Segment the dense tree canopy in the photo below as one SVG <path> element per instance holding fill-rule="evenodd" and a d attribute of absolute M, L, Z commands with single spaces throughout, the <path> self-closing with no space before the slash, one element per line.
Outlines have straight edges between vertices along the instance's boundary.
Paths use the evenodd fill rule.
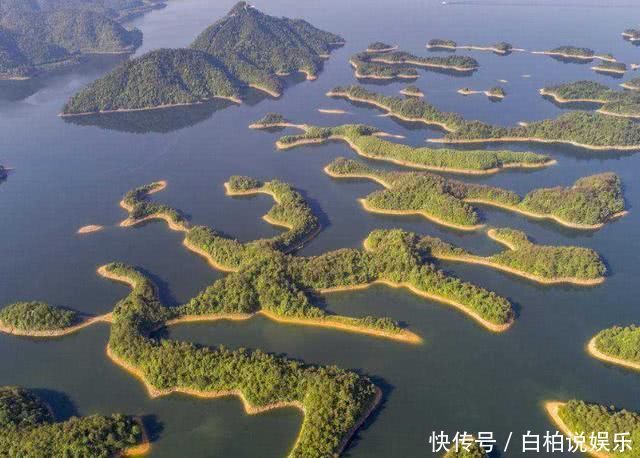
<path fill-rule="evenodd" d="M 7 306 L 0 310 L 0 323 L 4 326 L 24 331 L 37 331 L 60 330 L 74 325 L 78 320 L 78 314 L 74 311 L 57 307 L 41 302 L 18 302 Z"/>

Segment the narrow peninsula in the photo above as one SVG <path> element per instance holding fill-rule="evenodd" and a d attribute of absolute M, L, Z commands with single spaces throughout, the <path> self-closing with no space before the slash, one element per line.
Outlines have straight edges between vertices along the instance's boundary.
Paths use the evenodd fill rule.
<path fill-rule="evenodd" d="M 606 223 L 624 214 L 625 206 L 621 183 L 616 175 L 608 173 L 582 178 L 569 187 L 561 187 L 534 189 L 523 198 L 512 191 L 492 186 L 468 183 L 444 178 L 438 175 L 425 172 L 397 172 L 372 168 L 361 162 L 339 158 L 325 168 L 325 172 L 336 178 L 353 178 L 370 179 L 384 186 L 384 190 L 374 192 L 361 201 L 367 210 L 385 213 L 409 213 L 420 214 L 435 223 L 461 230 L 476 230 L 482 227 L 478 213 L 470 204 L 481 204 L 515 212 L 535 219 L 549 219 L 561 225 L 575 229 L 592 230 L 601 228 Z"/>
<path fill-rule="evenodd" d="M 604 330 L 600 332 L 590 340 L 587 346 L 587 350 L 591 356 L 606 362 L 634 370 L 640 371 L 640 327 L 633 325 L 624 327 L 616 326 Z"/>
<path fill-rule="evenodd" d="M 592 81 L 584 80 L 547 87 L 540 89 L 540 94 L 550 99 L 559 104 L 584 103 L 592 103 L 601 105 L 598 112 L 606 115 L 633 118 L 640 118 L 640 94 L 630 91 L 626 91 L 614 90 L 603 84 Z"/>
<path fill-rule="evenodd" d="M 9 454 L 5 456 L 26 457 L 83 456 L 90 457 L 127 456 L 143 454 L 149 451 L 150 447 L 141 421 L 135 417 L 118 414 L 107 416 L 94 415 L 85 417 L 73 417 L 63 422 L 56 422 L 51 408 L 32 392 L 18 387 L 0 387 L 0 449 Z"/>
<path fill-rule="evenodd" d="M 611 446 L 608 451 L 594 449 L 588 440 L 579 441 L 586 446 L 587 454 L 596 458 L 633 458 L 637 456 L 636 444 L 640 444 L 640 415 L 634 412 L 616 409 L 615 407 L 588 403 L 577 400 L 571 400 L 567 402 L 549 401 L 545 403 L 544 407 L 553 424 L 557 427 L 578 446 L 579 444 L 576 432 L 580 432 L 582 439 L 601 433 L 606 433 L 612 443 L 616 434 L 624 434 L 631 443 L 631 449 L 620 450 L 613 452 Z"/>
<path fill-rule="evenodd" d="M 456 50 L 460 49 L 465 50 L 489 51 L 499 55 L 507 55 L 515 51 L 522 51 L 522 49 L 514 48 L 513 45 L 507 42 L 499 42 L 495 44 L 486 46 L 472 45 L 458 45 L 454 40 L 440 39 L 436 38 L 429 41 L 426 46 L 428 49 L 439 50 Z"/>
<path fill-rule="evenodd" d="M 564 45 L 547 51 L 533 51 L 532 54 L 541 54 L 564 59 L 571 61 L 571 60 L 580 61 L 586 61 L 599 60 L 605 62 L 616 62 L 615 57 L 609 53 L 601 54 L 597 54 L 593 49 L 568 45 Z"/>
<path fill-rule="evenodd" d="M 72 97 L 64 107 L 62 115 L 66 116 L 123 111 L 138 111 L 201 103 L 218 97 L 240 103 L 246 89 L 251 87 L 274 97 L 280 96 L 284 87 L 280 76 L 301 71 L 311 80 L 316 79 L 325 58 L 334 48 L 343 44 L 344 40 L 337 35 L 320 30 L 303 20 L 273 17 L 262 13 L 246 2 L 238 2 L 225 17 L 202 32 L 188 48 L 155 50 L 122 64 Z"/>

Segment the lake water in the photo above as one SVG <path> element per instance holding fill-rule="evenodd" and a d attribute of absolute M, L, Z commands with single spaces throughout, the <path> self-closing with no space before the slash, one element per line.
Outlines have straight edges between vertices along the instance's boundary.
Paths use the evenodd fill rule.
<path fill-rule="evenodd" d="M 243 106 L 208 105 L 157 112 L 66 121 L 55 116 L 69 96 L 116 65 L 118 58 L 96 58 L 76 69 L 31 82 L 7 82 L 0 84 L 0 163 L 16 169 L 0 187 L 0 305 L 20 300 L 42 300 L 91 313 L 107 313 L 128 289 L 96 277 L 95 267 L 111 261 L 123 261 L 146 269 L 158 281 L 168 304 L 182 303 L 222 275 L 182 247 L 182 236 L 159 222 L 125 230 L 116 224 L 125 217 L 117 202 L 128 189 L 162 178 L 170 186 L 154 198 L 187 212 L 194 224 L 205 224 L 246 241 L 278 233 L 259 218 L 273 205 L 268 196 L 240 199 L 225 197 L 222 183 L 235 174 L 285 180 L 300 189 L 320 213 L 324 230 L 301 254 L 312 255 L 343 247 L 357 247 L 372 229 L 398 227 L 436 236 L 486 255 L 501 248 L 481 233 L 458 233 L 416 217 L 390 217 L 364 213 L 356 200 L 379 187 L 369 182 L 333 181 L 321 169 L 337 156 L 356 156 L 342 143 L 277 152 L 273 144 L 280 134 L 246 129 L 247 124 L 274 110 L 295 121 L 326 125 L 361 121 L 407 137 L 406 143 L 423 146 L 425 138 L 442 135 L 437 131 L 380 117 L 378 111 L 325 97 L 326 90 L 355 82 L 348 58 L 376 40 L 397 44 L 404 50 L 427 56 L 424 44 L 433 37 L 452 38 L 459 43 L 489 44 L 504 40 L 520 48 L 543 50 L 569 43 L 611 53 L 626 63 L 640 63 L 640 49 L 621 39 L 621 31 L 634 25 L 640 9 L 631 2 L 561 2 L 463 1 L 444 6 L 432 0 L 366 1 L 317 1 L 274 0 L 255 5 L 270 14 L 305 18 L 318 27 L 343 35 L 348 44 L 334 53 L 316 82 L 294 81 L 280 100 L 258 98 Z M 640 155 L 521 144 L 512 148 L 547 152 L 559 161 L 556 166 L 532 172 L 513 171 L 467 180 L 504 186 L 522 193 L 541 186 L 569 185 L 582 176 L 611 170 L 621 177 L 630 214 L 596 232 L 582 232 L 496 210 L 482 209 L 487 224 L 523 229 L 538 242 L 593 247 L 606 259 L 611 275 L 601 287 L 545 287 L 479 266 L 441 263 L 442 269 L 511 298 L 518 311 L 517 323 L 506 333 L 494 336 L 454 309 L 413 296 L 405 291 L 376 287 L 365 291 L 328 295 L 323 301 L 328 309 L 342 314 L 391 316 L 425 338 L 424 345 L 414 346 L 329 330 L 277 324 L 260 317 L 243 323 L 189 324 L 170 329 L 171 338 L 213 345 L 256 348 L 317 364 L 333 364 L 369 375 L 385 390 L 384 403 L 345 453 L 352 457 L 393 457 L 432 456 L 428 440 L 431 431 L 493 431 L 502 450 L 510 431 L 515 435 L 505 456 L 520 456 L 520 436 L 530 430 L 539 434 L 553 429 L 542 408 L 543 400 L 576 398 L 640 411 L 639 375 L 595 361 L 583 349 L 590 337 L 607 326 L 640 322 L 638 303 L 640 203 Z M 294 410 L 282 410 L 247 417 L 237 399 L 206 401 L 177 395 L 150 401 L 141 383 L 108 361 L 104 353 L 109 329 L 101 324 L 65 338 L 46 342 L 0 335 L 0 385 L 19 385 L 40 390 L 62 417 L 117 412 L 145 415 L 154 432 L 153 457 L 283 457 L 290 450 L 303 418 Z M 539 96 L 538 89 L 549 84 L 590 78 L 615 87 L 623 80 L 596 74 L 587 65 L 565 64 L 545 56 L 516 53 L 506 57 L 469 51 L 480 63 L 480 70 L 465 78 L 422 70 L 416 83 L 436 106 L 476 119 L 505 125 L 557 116 L 562 110 Z M 168 7 L 133 21 L 144 33 L 142 52 L 156 48 L 185 46 L 233 5 L 234 0 L 171 0 Z M 463 97 L 455 92 L 460 88 L 487 89 L 503 78 L 508 97 L 496 104 L 481 95 Z M 85 224 L 105 224 L 105 231 L 79 237 L 74 231 Z M 403 82 L 367 87 L 396 95 Z M 345 109 L 346 115 L 320 114 L 318 108 Z"/>

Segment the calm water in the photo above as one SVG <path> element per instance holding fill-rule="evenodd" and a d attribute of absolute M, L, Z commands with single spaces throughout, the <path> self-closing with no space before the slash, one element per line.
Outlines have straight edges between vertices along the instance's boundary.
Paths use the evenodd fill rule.
<path fill-rule="evenodd" d="M 348 45 L 334 53 L 317 82 L 294 81 L 280 100 L 257 98 L 242 106 L 209 105 L 154 113 L 82 119 L 80 124 L 55 117 L 68 96 L 115 65 L 118 59 L 93 59 L 81 68 L 41 80 L 0 85 L 0 162 L 16 169 L 0 188 L 0 304 L 29 299 L 43 300 L 91 313 L 107 313 L 128 289 L 97 278 L 94 268 L 109 261 L 124 261 L 147 269 L 161 285 L 167 304 L 181 303 L 221 276 L 181 247 L 182 236 L 155 222 L 132 230 L 116 227 L 124 215 L 116 203 L 129 188 L 166 178 L 170 187 L 156 198 L 186 211 L 195 224 L 207 224 L 246 241 L 278 232 L 259 219 L 273 204 L 269 198 L 232 199 L 224 196 L 222 184 L 232 173 L 282 179 L 300 188 L 322 215 L 324 230 L 301 254 L 309 255 L 359 244 L 372 229 L 397 227 L 434 235 L 487 255 L 499 247 L 482 234 L 464 234 L 440 228 L 421 218 L 395 218 L 363 213 L 356 199 L 378 188 L 373 183 L 332 181 L 321 169 L 337 156 L 355 157 L 343 143 L 278 152 L 272 146 L 280 134 L 251 131 L 245 127 L 268 111 L 279 111 L 293 120 L 328 125 L 346 122 L 365 122 L 408 137 L 406 141 L 417 146 L 440 132 L 379 117 L 379 112 L 323 96 L 332 86 L 354 82 L 347 58 L 376 39 L 399 44 L 402 49 L 426 56 L 425 43 L 433 37 L 453 38 L 460 43 L 487 44 L 505 40 L 527 49 L 545 49 L 568 43 L 612 53 L 626 63 L 640 63 L 640 49 L 620 39 L 620 31 L 634 25 L 640 9 L 622 1 L 619 7 L 597 7 L 600 2 L 574 1 L 560 7 L 541 2 L 461 2 L 443 7 L 439 1 L 311 1 L 275 0 L 256 5 L 271 14 L 303 17 L 319 27 L 344 35 Z M 578 232 L 492 209 L 482 212 L 489 225 L 521 228 L 541 243 L 588 245 L 605 257 L 613 276 L 597 288 L 544 287 L 478 266 L 443 263 L 442 268 L 510 298 L 520 314 L 514 327 L 504 335 L 491 335 L 458 312 L 400 291 L 381 288 L 328 296 L 322 301 L 329 310 L 350 315 L 385 315 L 406 323 L 426 340 L 424 346 L 411 346 L 333 331 L 275 324 L 261 318 L 242 323 L 182 325 L 169 331 L 172 338 L 216 345 L 257 348 L 318 364 L 334 364 L 368 374 L 386 390 L 385 403 L 346 453 L 353 457 L 431 456 L 427 439 L 431 431 L 493 431 L 501 447 L 512 430 L 515 442 L 505 456 L 520 456 L 517 437 L 529 430 L 540 433 L 553 428 L 540 407 L 543 400 L 578 398 L 640 411 L 639 376 L 588 358 L 583 346 L 595 332 L 610 325 L 640 323 L 638 304 L 640 201 L 640 154 L 588 153 L 577 149 L 518 145 L 513 148 L 548 152 L 560 161 L 556 166 L 538 172 L 509 172 L 475 180 L 524 192 L 539 186 L 566 185 L 585 175 L 612 170 L 621 176 L 631 214 L 597 232 Z M 122 412 L 148 416 L 155 429 L 153 456 L 282 457 L 288 452 L 301 424 L 301 416 L 291 409 L 246 417 L 238 400 L 203 401 L 179 396 L 150 401 L 139 382 L 110 363 L 103 354 L 109 327 L 100 325 L 56 341 L 35 341 L 0 335 L 0 385 L 15 384 L 41 390 L 61 415 Z M 621 80 L 591 72 L 590 65 L 564 64 L 547 57 L 516 53 L 507 57 L 469 51 L 481 64 L 481 70 L 465 78 L 423 71 L 417 84 L 437 106 L 469 117 L 506 125 L 558 115 L 562 110 L 539 96 L 536 90 L 547 84 L 587 78 L 616 86 Z M 234 1 L 172 0 L 167 8 L 134 21 L 145 33 L 143 52 L 154 48 L 184 46 L 231 7 Z M 504 78 L 508 96 L 502 103 L 492 103 L 483 96 L 462 97 L 454 92 L 462 86 L 485 90 Z M 75 235 L 78 226 L 103 223 L 105 231 L 82 237 Z M 350 113 L 342 116 L 319 114 L 317 108 L 341 108 Z M 403 83 L 369 86 L 395 95 Z"/>

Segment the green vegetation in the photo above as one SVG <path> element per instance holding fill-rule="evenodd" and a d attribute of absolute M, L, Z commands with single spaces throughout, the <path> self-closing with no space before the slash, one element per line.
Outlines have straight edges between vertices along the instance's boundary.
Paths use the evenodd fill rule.
<path fill-rule="evenodd" d="M 323 59 L 332 49 L 343 41 L 339 36 L 316 29 L 305 21 L 271 17 L 262 13 L 245 2 L 240 2 L 224 17 L 201 33 L 188 49 L 162 49 L 150 52 L 121 65 L 74 96 L 64 107 L 63 113 L 69 115 L 104 111 L 148 109 L 183 104 L 193 104 L 216 97 L 224 97 L 239 101 L 241 91 L 250 86 L 276 96 L 282 92 L 283 84 L 277 75 L 300 71 L 305 72 L 309 78 L 314 79 L 321 68 Z"/>
<path fill-rule="evenodd" d="M 491 173 L 505 167 L 520 167 L 543 166 L 548 164 L 550 160 L 548 156 L 534 153 L 522 152 L 483 150 L 461 150 L 441 148 L 415 147 L 385 140 L 377 135 L 379 131 L 375 128 L 369 126 L 348 124 L 334 127 L 322 127 L 306 126 L 305 133 L 297 135 L 290 135 L 282 137 L 278 140 L 278 148 L 289 148 L 310 142 L 315 143 L 320 143 L 332 140 L 344 140 L 359 154 L 365 157 L 420 168 L 465 173 Z M 408 105 L 414 99 L 401 99 L 406 101 Z"/>
<path fill-rule="evenodd" d="M 513 47 L 513 45 L 507 42 L 500 42 L 493 45 L 491 46 L 495 49 L 502 53 L 508 53 L 512 51 Z"/>
<path fill-rule="evenodd" d="M 427 47 L 432 48 L 455 48 L 457 47 L 457 43 L 452 40 L 440 39 L 435 38 L 437 39 L 433 39 L 428 42 Z"/>
<path fill-rule="evenodd" d="M 625 63 L 604 61 L 597 64 L 596 66 L 592 67 L 595 70 L 600 72 L 623 73 L 627 71 L 627 67 Z"/>
<path fill-rule="evenodd" d="M 161 0 L 31 0 L 27 1 L 23 0 L 3 0 L 0 3 L 0 16 L 8 13 L 17 12 L 23 13 L 44 12 L 48 12 L 60 10 L 69 10 L 86 11 L 98 13 L 120 21 L 123 21 L 144 13 L 150 10 L 163 7 L 166 4 Z"/>
<path fill-rule="evenodd" d="M 640 91 L 640 78 L 634 78 L 622 84 L 623 87 L 627 89 L 638 91 Z"/>
<path fill-rule="evenodd" d="M 142 186 L 126 193 L 122 202 L 129 212 L 129 217 L 133 220 L 138 220 L 160 214 L 167 216 L 169 220 L 176 224 L 185 224 L 186 220 L 182 213 L 168 206 L 148 201 L 148 195 L 161 189 L 165 186 L 160 183 L 153 183 L 148 185 Z"/>
<path fill-rule="evenodd" d="M 0 78 L 14 78 L 31 77 L 39 71 L 67 62 L 73 62 L 78 53 L 120 53 L 131 52 L 142 43 L 142 33 L 136 29 L 128 31 L 112 19 L 91 11 L 60 10 L 41 12 L 11 12 L 0 16 Z"/>
<path fill-rule="evenodd" d="M 590 404 L 583 401 L 571 400 L 559 408 L 558 414 L 570 431 L 584 433 L 585 437 L 602 432 L 607 432 L 611 442 L 616 434 L 629 433 L 627 437 L 631 442 L 632 446 L 631 450 L 611 452 L 611 455 L 623 458 L 637 457 L 637 447 L 640 442 L 640 416 L 636 413 L 596 404 Z"/>
<path fill-rule="evenodd" d="M 501 87 L 497 86 L 490 88 L 487 92 L 488 97 L 503 98 L 506 96 L 506 91 Z"/>
<path fill-rule="evenodd" d="M 479 223 L 479 216 L 468 202 L 475 202 L 502 207 L 508 210 L 522 211 L 534 217 L 548 217 L 567 225 L 582 227 L 595 227 L 609 221 L 625 209 L 620 180 L 614 173 L 607 173 L 581 178 L 570 187 L 557 187 L 532 190 L 523 198 L 511 191 L 497 187 L 468 183 L 444 178 L 436 174 L 413 172 L 397 172 L 374 169 L 360 162 L 338 158 L 325 169 L 333 176 L 358 177 L 373 179 L 384 185 L 387 189 L 370 194 L 365 200 L 368 206 L 375 209 L 384 209 L 406 211 L 419 211 L 445 223 L 471 227 Z"/>
<path fill-rule="evenodd" d="M 616 326 L 604 330 L 598 333 L 595 338 L 595 343 L 596 349 L 610 356 L 636 363 L 640 363 L 640 327 L 632 325 L 625 327 Z"/>
<path fill-rule="evenodd" d="M 288 123 L 290 122 L 282 114 L 276 113 L 271 112 L 264 115 L 265 116 L 251 125 L 257 128 L 267 128 L 272 126 L 276 126 Z"/>
<path fill-rule="evenodd" d="M 610 89 L 608 86 L 592 81 L 587 81 L 584 80 L 553 86 L 543 88 L 541 92 L 545 95 L 553 96 L 560 103 L 587 101 L 603 104 L 599 112 L 607 114 L 612 114 L 631 117 L 640 116 L 640 95 L 629 91 L 618 91 Z"/>
<path fill-rule="evenodd" d="M 448 452 L 444 456 L 444 458 L 485 458 L 489 456 L 484 449 L 475 440 L 468 444 L 468 449 L 460 442 L 456 450 L 456 445 L 452 445 Z"/>
<path fill-rule="evenodd" d="M 250 193 L 264 192 L 271 194 L 277 203 L 269 211 L 266 216 L 267 220 L 288 227 L 288 231 L 269 240 L 269 245 L 274 249 L 285 252 L 290 251 L 298 247 L 307 239 L 320 230 L 320 223 L 301 194 L 286 183 L 276 180 L 265 183 L 249 177 L 233 176 L 227 181 L 229 192 Z"/>
<path fill-rule="evenodd" d="M 143 432 L 141 426 L 134 418 L 117 414 L 109 416 L 91 416 L 79 418 L 73 417 L 64 422 L 55 422 L 52 414 L 44 402 L 33 394 L 23 389 L 14 387 L 1 387 L 0 392 L 0 448 L 3 452 L 3 456 L 14 457 L 35 458 L 47 456 L 84 457 L 103 457 L 114 456 L 140 443 L 143 439 Z"/>
<path fill-rule="evenodd" d="M 360 420 L 376 402 L 376 387 L 368 378 L 334 367 L 316 367 L 261 352 L 242 349 L 231 351 L 222 346 L 215 348 L 198 346 L 194 344 L 150 337 L 148 332 L 163 325 L 175 312 L 160 303 L 154 285 L 141 272 L 122 264 L 111 264 L 106 267 L 107 272 L 134 282 L 135 286 L 130 294 L 116 305 L 109 343 L 111 353 L 138 372 L 158 395 L 174 389 L 187 390 L 194 393 L 237 392 L 256 409 L 295 405 L 304 409 L 305 419 L 296 444 L 289 456 L 329 456 L 339 452 L 343 440 L 348 439 Z M 273 300 L 279 299 L 268 292 L 278 282 L 272 278 L 270 284 L 263 284 L 263 293 Z M 231 300 L 234 291 L 219 290 Z"/>
<path fill-rule="evenodd" d="M 402 93 L 405 95 L 416 96 L 423 96 L 423 94 L 419 87 L 418 87 L 414 85 L 408 85 L 402 89 Z"/>
<path fill-rule="evenodd" d="M 633 29 L 627 29 L 623 32 L 623 36 L 628 40 L 631 41 L 640 41 L 640 30 L 631 28 Z"/>
<path fill-rule="evenodd" d="M 354 67 L 357 78 L 386 79 L 394 79 L 398 78 L 405 79 L 413 79 L 418 78 L 418 73 L 416 69 L 408 65 L 395 65 L 384 63 L 375 63 L 370 61 L 371 54 L 366 52 L 357 54 L 351 57 L 350 64 Z"/>
<path fill-rule="evenodd" d="M 565 45 L 567 46 L 561 46 L 550 50 L 548 53 L 558 54 L 562 54 L 570 57 L 583 58 L 595 58 L 595 51 L 591 49 Z"/>
<path fill-rule="evenodd" d="M 391 64 L 407 64 L 422 67 L 439 67 L 445 69 L 464 72 L 476 70 L 479 64 L 475 59 L 465 56 L 452 55 L 443 57 L 421 57 L 402 51 L 394 51 L 380 55 L 376 55 L 370 56 L 370 61 Z"/>
<path fill-rule="evenodd" d="M 222 313 L 252 313 L 264 311 L 277 317 L 311 322 L 325 326 L 344 325 L 370 333 L 382 332 L 387 336 L 404 336 L 404 330 L 396 323 L 386 318 L 367 317 L 358 319 L 332 315 L 314 305 L 308 295 L 308 291 L 362 286 L 378 281 L 384 281 L 409 285 L 418 292 L 434 296 L 439 300 L 457 301 L 460 306 L 494 325 L 504 325 L 511 320 L 511 307 L 507 300 L 481 288 L 448 276 L 426 263 L 419 252 L 418 238 L 400 231 L 393 231 L 367 239 L 368 251 L 345 249 L 334 251 L 315 257 L 301 257 L 284 254 L 291 245 L 274 239 L 264 239 L 246 243 L 224 237 L 208 227 L 194 227 L 187 232 L 186 243 L 206 256 L 217 267 L 233 273 L 218 281 L 184 305 L 175 309 L 181 315 L 208 315 Z M 293 205 L 282 200 L 271 214 L 282 220 L 301 221 L 297 226 L 302 228 L 302 221 L 313 221 L 307 205 L 292 197 Z M 257 182 L 243 178 L 234 179 L 238 188 L 255 189 Z M 279 184 L 288 193 L 292 191 L 285 185 Z M 284 237 L 292 238 L 293 230 Z M 307 230 L 313 227 L 307 222 Z"/>
<path fill-rule="evenodd" d="M 576 111 L 563 114 L 557 118 L 532 122 L 525 126 L 511 127 L 496 126 L 478 121 L 469 121 L 454 113 L 443 112 L 424 100 L 385 96 L 356 85 L 348 87 L 335 87 L 328 95 L 377 106 L 402 119 L 420 122 L 431 125 L 439 125 L 449 131 L 442 141 L 454 143 L 503 141 L 507 139 L 514 141 L 539 141 L 569 143 L 588 148 L 609 149 L 627 149 L 638 148 L 640 144 L 640 125 L 628 119 L 595 113 Z"/>
<path fill-rule="evenodd" d="M 67 328 L 77 323 L 78 319 L 78 314 L 74 311 L 53 306 L 40 302 L 18 302 L 7 306 L 0 310 L 0 324 L 5 327 L 9 327 L 24 331 L 41 331 L 58 330 Z"/>
<path fill-rule="evenodd" d="M 378 41 L 370 44 L 367 48 L 368 51 L 379 52 L 384 52 L 390 50 L 394 48 L 394 46 L 383 42 Z"/>

